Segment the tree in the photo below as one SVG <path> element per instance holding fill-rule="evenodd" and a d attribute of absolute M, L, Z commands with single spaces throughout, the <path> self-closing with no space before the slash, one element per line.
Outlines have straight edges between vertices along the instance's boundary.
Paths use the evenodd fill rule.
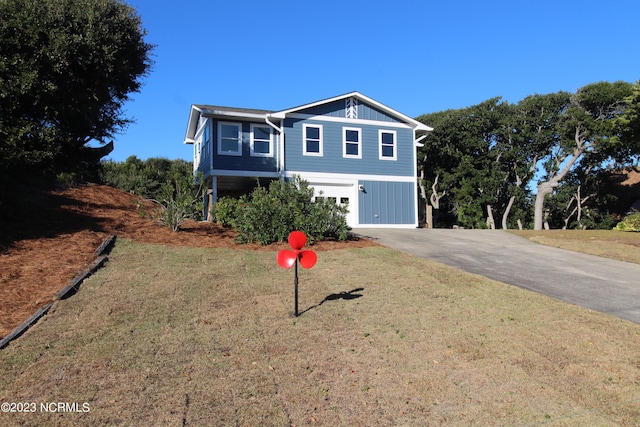
<path fill-rule="evenodd" d="M 468 227 L 484 227 L 495 228 L 494 211 L 506 209 L 509 173 L 504 162 L 504 146 L 501 142 L 498 132 L 503 126 L 505 116 L 509 115 L 512 107 L 497 97 L 471 107 L 422 116 L 417 118 L 435 128 L 425 141 L 425 145 L 420 152 L 422 161 L 418 166 L 423 179 L 421 184 L 425 195 L 428 186 L 432 189 L 429 199 L 434 209 L 434 217 L 438 216 L 438 209 L 447 204 L 448 210 L 456 216 L 456 223 Z"/>
<path fill-rule="evenodd" d="M 613 120 L 615 128 L 619 136 L 619 140 L 624 141 L 627 150 L 626 155 L 626 159 L 629 163 L 638 162 L 638 156 L 640 153 L 640 81 L 637 81 L 631 88 L 631 93 L 623 99 L 624 105 L 624 113 Z"/>
<path fill-rule="evenodd" d="M 549 146 L 544 160 L 545 176 L 543 181 L 538 184 L 534 212 L 534 230 L 543 229 L 545 198 L 552 194 L 554 190 L 573 168 L 582 160 L 592 165 L 601 164 L 609 159 L 621 159 L 629 154 L 629 145 L 620 138 L 615 119 L 623 115 L 626 104 L 624 100 L 632 95 L 631 84 L 624 82 L 601 82 L 585 86 L 572 95 L 568 104 L 562 107 L 553 135 L 553 144 Z"/>
<path fill-rule="evenodd" d="M 97 160 L 109 150 L 98 150 L 97 154 L 87 145 L 92 141 L 104 144 L 132 121 L 124 117 L 122 108 L 131 93 L 139 91 L 142 77 L 148 74 L 152 62 L 150 58 L 153 46 L 143 41 L 146 33 L 134 9 L 119 0 L 0 0 L 0 123 L 0 166 L 9 176 L 22 171 L 37 174 L 72 170 L 79 162 Z"/>

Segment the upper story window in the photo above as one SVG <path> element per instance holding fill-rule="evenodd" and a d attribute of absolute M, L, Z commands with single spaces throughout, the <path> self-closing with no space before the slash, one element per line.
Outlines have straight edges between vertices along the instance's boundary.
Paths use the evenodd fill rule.
<path fill-rule="evenodd" d="M 303 154 L 313 156 L 323 156 L 323 129 L 321 125 L 303 124 Z"/>
<path fill-rule="evenodd" d="M 380 130 L 379 133 L 379 158 L 382 160 L 397 160 L 396 131 Z"/>
<path fill-rule="evenodd" d="M 361 129 L 357 128 L 343 128 L 343 157 L 352 158 L 362 158 L 361 145 Z"/>
<path fill-rule="evenodd" d="M 220 122 L 218 124 L 217 153 L 221 155 L 242 156 L 242 127 L 240 123 Z"/>
<path fill-rule="evenodd" d="M 269 126 L 264 125 L 252 124 L 251 127 L 250 155 L 260 157 L 273 157 L 273 145 L 271 129 Z"/>

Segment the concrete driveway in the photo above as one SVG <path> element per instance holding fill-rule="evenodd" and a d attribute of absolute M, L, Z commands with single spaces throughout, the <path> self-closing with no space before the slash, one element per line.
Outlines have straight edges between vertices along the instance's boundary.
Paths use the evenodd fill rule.
<path fill-rule="evenodd" d="M 640 324 L 640 265 L 608 259 L 540 245 L 501 230 L 394 229 L 355 229 L 358 235 L 370 238 L 388 247 L 484 276 L 574 304 L 609 314 Z"/>

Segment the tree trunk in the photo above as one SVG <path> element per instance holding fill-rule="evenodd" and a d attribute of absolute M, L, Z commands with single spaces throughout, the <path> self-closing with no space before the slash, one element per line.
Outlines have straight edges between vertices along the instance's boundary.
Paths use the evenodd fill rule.
<path fill-rule="evenodd" d="M 516 197 L 515 196 L 511 196 L 509 200 L 508 204 L 503 214 L 502 219 L 502 227 L 503 231 L 508 229 L 507 222 L 509 214 Z"/>
<path fill-rule="evenodd" d="M 534 209 L 534 230 L 543 230 L 543 218 L 544 200 L 547 195 L 552 193 L 554 188 L 558 185 L 557 182 L 554 182 L 555 177 L 554 179 L 541 183 L 538 185 Z"/>
<path fill-rule="evenodd" d="M 492 206 L 491 205 L 487 205 L 487 225 L 489 229 L 495 230 L 495 223 L 492 210 Z"/>
<path fill-rule="evenodd" d="M 439 173 L 436 177 L 432 186 L 432 192 L 429 199 L 432 207 L 433 207 L 433 223 L 430 228 L 435 228 L 438 219 L 439 213 L 439 200 L 446 194 L 446 190 L 439 194 L 438 193 L 437 188 L 439 177 Z"/>

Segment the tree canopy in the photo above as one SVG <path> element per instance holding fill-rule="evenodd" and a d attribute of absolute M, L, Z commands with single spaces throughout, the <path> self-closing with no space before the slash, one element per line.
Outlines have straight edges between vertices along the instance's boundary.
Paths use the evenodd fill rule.
<path fill-rule="evenodd" d="M 146 33 L 135 10 L 123 2 L 116 0 L 0 0 L 0 123 L 0 166 L 8 175 L 23 172 L 40 175 L 50 172 L 70 171 L 82 161 L 89 159 L 98 160 L 108 149 L 93 156 L 88 144 L 92 141 L 103 144 L 127 126 L 132 120 L 124 117 L 123 106 L 130 94 L 140 90 L 142 79 L 150 71 L 152 46 L 144 40 Z"/>
<path fill-rule="evenodd" d="M 599 82 L 582 87 L 574 93 L 561 92 L 527 97 L 516 104 L 510 104 L 496 97 L 474 106 L 420 116 L 418 120 L 434 128 L 420 150 L 418 167 L 423 179 L 421 186 L 424 195 L 448 222 L 467 227 L 495 227 L 494 214 L 502 213 L 502 228 L 530 226 L 538 229 L 550 221 L 566 226 L 570 224 L 583 227 L 610 226 L 608 204 L 611 198 L 605 190 L 607 177 L 616 168 L 637 164 L 640 148 L 640 83 L 614 82 Z"/>

